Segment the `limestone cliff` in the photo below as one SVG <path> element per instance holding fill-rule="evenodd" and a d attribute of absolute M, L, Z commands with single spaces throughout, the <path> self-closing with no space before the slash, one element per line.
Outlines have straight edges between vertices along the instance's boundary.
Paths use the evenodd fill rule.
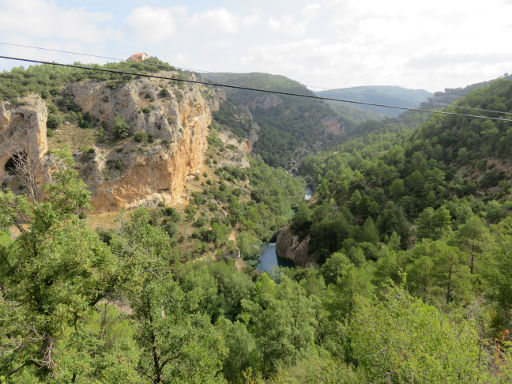
<path fill-rule="evenodd" d="M 43 101 L 37 95 L 31 95 L 20 100 L 19 105 L 12 105 L 7 102 L 0 103 L 0 181 L 3 186 L 16 191 L 21 187 L 12 173 L 13 158 L 17 156 L 28 156 L 38 162 L 41 161 L 44 154 L 47 150 L 47 131 L 46 127 L 47 115 L 47 110 Z"/>
<path fill-rule="evenodd" d="M 200 86 L 180 85 L 168 81 L 142 78 L 126 82 L 83 81 L 66 85 L 61 91 L 62 96 L 78 106 L 82 115 L 90 115 L 94 122 L 94 126 L 86 129 L 79 128 L 74 122 L 72 113 L 63 114 L 64 124 L 57 129 L 58 133 L 75 132 L 72 142 L 80 141 L 81 134 L 100 138 L 99 131 L 104 130 L 104 139 L 89 141 L 87 150 L 76 150 L 86 142 L 75 145 L 73 153 L 77 169 L 91 191 L 92 204 L 96 211 L 103 212 L 139 206 L 153 206 L 161 202 L 170 205 L 182 202 L 186 197 L 186 184 L 188 178 L 200 172 L 203 166 L 203 157 L 207 147 L 208 128 L 211 122 L 210 106 L 216 108 L 216 101 L 211 97 L 207 100 L 201 95 L 209 96 L 207 91 Z M 45 102 L 35 95 L 22 99 L 17 107 L 6 103 L 0 103 L 0 181 L 6 186 L 14 190 L 19 189 L 10 170 L 13 155 L 24 152 L 41 160 L 48 149 L 46 124 L 48 114 Z M 130 136 L 116 140 L 112 134 L 117 116 L 129 125 Z M 173 76 L 173 73 L 160 73 L 164 76 Z"/>
<path fill-rule="evenodd" d="M 300 240 L 299 237 L 292 232 L 290 226 L 288 226 L 281 229 L 277 234 L 276 247 L 276 253 L 279 257 L 291 260 L 298 266 L 307 267 L 319 264 L 317 260 L 312 259 L 308 252 L 308 247 L 310 239 L 309 233 L 304 239 Z"/>
<path fill-rule="evenodd" d="M 188 176 L 199 173 L 203 165 L 203 156 L 207 146 L 208 127 L 211 122 L 210 106 L 202 96 L 199 87 L 194 86 L 176 87 L 163 80 L 151 80 L 143 78 L 113 87 L 105 82 L 84 82 L 71 84 L 64 90 L 82 110 L 112 127 L 117 115 L 129 124 L 132 133 L 138 133 L 151 138 L 149 145 L 141 145 L 132 139 L 115 145 L 98 145 L 92 157 L 79 162 L 81 174 L 92 193 L 92 204 L 97 211 L 110 211 L 139 206 L 153 206 L 162 201 L 170 205 L 182 202 L 185 196 L 185 187 Z M 172 72 L 161 75 L 172 76 Z"/>

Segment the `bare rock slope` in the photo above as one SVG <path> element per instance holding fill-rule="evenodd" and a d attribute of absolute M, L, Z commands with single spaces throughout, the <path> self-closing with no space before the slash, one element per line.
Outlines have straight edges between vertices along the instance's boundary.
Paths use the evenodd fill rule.
<path fill-rule="evenodd" d="M 18 105 L 13 106 L 6 102 L 0 103 L 0 181 L 2 185 L 16 191 L 20 187 L 10 169 L 14 166 L 13 159 L 17 156 L 25 156 L 30 155 L 31 158 L 41 160 L 48 148 L 46 139 L 47 133 L 46 125 L 47 117 L 47 110 L 43 101 L 37 95 L 32 95 L 21 100 Z"/>
<path fill-rule="evenodd" d="M 118 116 L 130 126 L 130 137 L 116 141 L 109 139 L 97 144 L 85 154 L 75 154 L 77 168 L 92 194 L 92 204 L 96 211 L 103 212 L 139 206 L 153 206 L 162 201 L 170 205 L 182 202 L 185 197 L 187 179 L 201 171 L 207 144 L 208 128 L 211 122 L 211 114 L 208 102 L 203 98 L 204 90 L 197 86 L 178 86 L 163 80 L 143 78 L 124 83 L 89 81 L 68 84 L 62 92 L 80 108 L 83 114 L 89 114 L 106 128 L 108 138 Z M 12 141 L 28 153 L 36 153 L 39 158 L 47 151 L 46 130 L 47 111 L 44 102 L 38 96 L 30 96 L 21 106 L 11 107 L 4 102 L 0 107 L 0 167 L 0 180 L 8 179 L 9 175 L 5 166 L 12 155 Z M 144 138 L 143 142 L 133 139 L 135 133 Z M 11 138 L 9 146 L 3 136 Z"/>

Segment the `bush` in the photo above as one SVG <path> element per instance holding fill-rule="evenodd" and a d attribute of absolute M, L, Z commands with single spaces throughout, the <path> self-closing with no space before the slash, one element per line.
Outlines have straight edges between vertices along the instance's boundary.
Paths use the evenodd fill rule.
<path fill-rule="evenodd" d="M 145 114 L 149 114 L 151 111 L 152 110 L 148 107 L 142 107 L 140 111 Z"/>
<path fill-rule="evenodd" d="M 47 106 L 47 107 L 49 114 L 57 114 L 57 107 L 55 105 L 51 104 Z"/>
<path fill-rule="evenodd" d="M 119 116 L 116 116 L 113 133 L 115 138 L 118 139 L 123 139 L 129 137 L 130 133 L 130 127 L 128 123 L 126 122 L 118 115 Z"/>
<path fill-rule="evenodd" d="M 81 128 L 90 128 L 92 119 L 88 112 L 83 115 L 79 112 L 77 114 L 78 119 L 78 123 Z"/>
<path fill-rule="evenodd" d="M 123 169 L 123 164 L 121 160 L 108 160 L 107 163 L 107 168 L 112 170 L 112 169 L 120 171 Z"/>
<path fill-rule="evenodd" d="M 159 92 L 158 96 L 163 98 L 164 97 L 168 97 L 170 94 L 168 90 L 167 89 L 163 89 Z"/>
<path fill-rule="evenodd" d="M 180 221 L 181 218 L 180 215 L 174 208 L 170 207 L 166 207 L 161 210 L 161 213 L 165 216 L 169 217 L 172 221 L 176 222 Z"/>
<path fill-rule="evenodd" d="M 484 188 L 494 187 L 494 186 L 498 185 L 499 182 L 506 177 L 506 175 L 504 171 L 497 169 L 493 169 L 491 170 L 486 172 L 482 178 L 480 182 L 480 186 Z"/>
<path fill-rule="evenodd" d="M 487 160 L 485 159 L 480 159 L 477 164 L 477 168 L 482 172 L 484 172 L 486 170 L 487 166 Z"/>
<path fill-rule="evenodd" d="M 135 141 L 140 143 L 144 141 L 146 137 L 145 132 L 139 131 L 135 133 L 134 136 Z"/>
<path fill-rule="evenodd" d="M 57 129 L 60 125 L 62 122 L 59 116 L 55 114 L 51 113 L 48 116 L 46 126 L 50 129 Z"/>

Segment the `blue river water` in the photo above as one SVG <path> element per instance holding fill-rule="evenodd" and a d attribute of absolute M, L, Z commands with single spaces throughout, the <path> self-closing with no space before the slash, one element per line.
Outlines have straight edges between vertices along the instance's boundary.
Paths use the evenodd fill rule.
<path fill-rule="evenodd" d="M 312 195 L 312 190 L 308 185 L 306 188 L 305 197 L 304 195 L 304 200 L 309 201 L 311 199 Z"/>
<path fill-rule="evenodd" d="M 258 269 L 265 272 L 270 273 L 273 268 L 277 266 L 282 267 L 293 267 L 294 263 L 290 260 L 281 258 L 277 256 L 275 249 L 277 244 L 273 243 L 268 243 L 263 249 L 259 258 L 257 268 Z"/>
<path fill-rule="evenodd" d="M 281 258 L 277 256 L 276 251 L 276 243 L 268 243 L 263 249 L 258 260 L 258 264 L 256 268 L 260 270 L 265 272 L 270 273 L 273 268 L 277 266 L 282 267 L 293 267 L 294 263 L 290 260 Z M 304 200 L 309 201 L 312 195 L 312 189 L 308 186 L 305 193 Z"/>

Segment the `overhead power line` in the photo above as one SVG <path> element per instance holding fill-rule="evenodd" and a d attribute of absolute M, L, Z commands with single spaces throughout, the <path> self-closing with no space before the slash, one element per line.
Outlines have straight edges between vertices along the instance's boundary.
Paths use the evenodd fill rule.
<path fill-rule="evenodd" d="M 121 58 L 104 56 L 93 54 L 64 50 L 48 48 L 36 46 L 26 45 L 16 43 L 4 42 L 0 42 L 0 45 L 5 45 L 33 49 L 45 51 L 62 53 L 81 56 L 90 57 L 100 58 L 109 60 L 126 61 L 126 59 Z M 183 70 L 204 73 L 212 73 L 204 70 L 193 69 L 182 67 L 177 67 Z"/>
<path fill-rule="evenodd" d="M 442 106 L 446 106 L 444 107 L 450 106 L 458 108 L 462 108 L 474 110 L 487 112 L 491 113 L 495 113 L 508 115 L 512 115 L 512 112 L 509 112 L 494 110 L 480 108 L 467 106 L 461 105 L 444 103 L 434 102 L 424 101 L 426 102 L 421 102 L 427 104 Z"/>
<path fill-rule="evenodd" d="M 100 58 L 104 59 L 121 61 L 126 60 L 120 58 L 104 56 L 98 55 L 72 51 L 57 49 L 53 49 L 35 46 L 19 44 L 15 43 L 4 42 L 0 42 L 1 45 L 5 45 L 17 47 L 27 48 L 40 50 L 45 51 L 64 53 L 69 54 L 82 56 Z"/>
<path fill-rule="evenodd" d="M 26 48 L 41 50 L 46 51 L 63 53 L 82 56 L 100 58 L 110 60 L 125 61 L 125 59 L 113 57 L 104 56 L 93 54 L 64 50 L 47 48 L 43 47 L 19 44 L 17 43 L 4 42 L 0 42 L 0 45 L 5 45 Z M 458 108 L 462 108 L 480 111 L 485 112 L 503 114 L 508 115 L 512 115 L 512 112 L 499 111 L 473 107 L 465 106 L 461 106 L 443 103 L 438 103 L 427 101 L 421 103 L 425 103 L 433 105 L 446 106 L 452 106 Z M 215 73 L 215 72 L 204 70 L 198 69 L 194 69 L 183 67 L 176 67 L 183 70 L 195 72 L 200 73 Z M 321 91 L 326 91 L 331 89 L 323 87 L 317 85 L 303 84 L 305 86 L 309 88 L 314 88 Z"/>
<path fill-rule="evenodd" d="M 361 105 L 365 105 L 426 113 L 432 113 L 445 115 L 471 117 L 471 118 L 484 119 L 512 122 L 512 119 L 503 118 L 453 112 L 434 110 L 426 110 L 418 108 L 382 104 L 376 103 L 364 102 L 353 100 L 325 97 L 315 95 L 265 89 L 232 85 L 205 81 L 169 77 L 136 72 L 130 72 L 110 69 L 71 64 L 67 64 L 31 59 L 6 56 L 0 56 L 0 59 L 19 61 L 38 64 L 42 64 L 79 69 L 83 70 L 94 71 L 123 75 L 160 79 L 181 82 L 205 85 L 206 86 L 221 87 L 240 90 L 246 90 L 270 94 L 274 94 L 327 101 L 333 101 Z"/>

